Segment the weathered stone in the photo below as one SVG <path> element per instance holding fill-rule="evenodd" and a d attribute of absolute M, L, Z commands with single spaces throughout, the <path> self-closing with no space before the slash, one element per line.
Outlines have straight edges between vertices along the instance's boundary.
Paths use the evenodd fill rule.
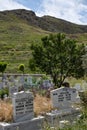
<path fill-rule="evenodd" d="M 27 92 L 21 91 L 22 92 L 14 93 L 12 98 L 13 106 L 13 113 L 14 121 L 17 122 L 22 121 L 29 120 L 34 118 L 33 103 L 33 96 L 31 92 Z"/>

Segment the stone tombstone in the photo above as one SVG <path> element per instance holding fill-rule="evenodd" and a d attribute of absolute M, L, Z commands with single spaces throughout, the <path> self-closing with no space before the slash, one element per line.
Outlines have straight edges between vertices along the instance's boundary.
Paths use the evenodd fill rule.
<path fill-rule="evenodd" d="M 20 78 L 19 82 L 22 84 L 24 84 L 24 80 L 25 81 L 23 74 Z"/>
<path fill-rule="evenodd" d="M 17 122 L 28 120 L 30 120 L 34 117 L 33 104 L 33 97 L 32 93 L 27 91 L 28 92 L 20 91 L 22 92 L 14 93 L 12 98 L 13 106 L 13 113 L 14 121 Z"/>
<path fill-rule="evenodd" d="M 10 96 L 14 95 L 12 94 L 18 92 L 18 87 L 14 86 L 10 87 L 9 88 L 9 96 Z"/>
<path fill-rule="evenodd" d="M 29 76 L 27 78 L 27 83 L 32 86 L 33 83 L 32 78 L 33 77 Z"/>
<path fill-rule="evenodd" d="M 51 97 L 53 108 L 64 109 L 71 108 L 72 104 L 76 102 L 78 94 L 77 96 L 77 92 L 75 88 L 62 87 L 51 91 Z"/>

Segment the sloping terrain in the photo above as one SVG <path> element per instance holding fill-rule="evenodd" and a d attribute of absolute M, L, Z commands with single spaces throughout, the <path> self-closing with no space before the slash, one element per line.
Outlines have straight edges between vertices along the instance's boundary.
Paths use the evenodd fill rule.
<path fill-rule="evenodd" d="M 0 61 L 6 61 L 8 64 L 6 71 L 7 72 L 14 72 L 14 73 L 18 72 L 18 65 L 22 63 L 26 64 L 25 65 L 25 72 L 29 72 L 28 66 L 29 60 L 30 56 L 31 58 L 31 54 L 30 45 L 33 43 L 41 43 L 41 38 L 46 35 L 47 35 L 51 32 L 52 33 L 57 32 L 55 33 L 60 32 L 69 33 L 68 35 L 72 38 L 78 39 L 76 40 L 81 43 L 83 43 L 81 42 L 87 43 L 87 33 L 86 35 L 87 30 L 87 26 L 81 26 L 67 22 L 66 21 L 55 18 L 49 16 L 37 17 L 33 11 L 21 10 L 14 10 L 10 11 L 6 11 L 0 12 Z"/>
<path fill-rule="evenodd" d="M 74 33 L 87 33 L 87 26 L 80 25 L 74 24 L 70 22 L 64 20 L 49 16 L 45 16 L 41 17 L 36 16 L 36 14 L 32 11 L 25 10 L 23 9 L 18 9 L 20 10 L 5 11 L 0 13 L 0 16 L 2 20 L 3 18 L 9 21 L 12 20 L 12 15 L 17 17 L 18 18 L 22 20 L 24 20 L 28 23 L 26 24 L 32 25 L 32 26 L 41 28 L 43 30 L 53 32 L 60 32 L 73 34 Z"/>

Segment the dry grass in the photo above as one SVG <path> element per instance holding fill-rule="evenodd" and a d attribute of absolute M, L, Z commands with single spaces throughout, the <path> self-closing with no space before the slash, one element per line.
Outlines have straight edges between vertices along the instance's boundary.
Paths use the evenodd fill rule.
<path fill-rule="evenodd" d="M 40 115 L 39 114 L 47 112 L 51 110 L 52 109 L 51 104 L 51 102 L 49 98 L 44 97 L 40 95 L 36 95 L 35 99 L 34 100 L 34 113 L 35 111 L 36 115 Z"/>
<path fill-rule="evenodd" d="M 0 100 L 0 121 L 3 121 L 8 122 L 12 120 L 12 104 L 11 103 Z"/>
<path fill-rule="evenodd" d="M 39 114 L 47 112 L 51 110 L 51 104 L 50 99 L 49 99 L 45 97 L 39 96 L 41 95 L 36 95 L 36 97 L 34 99 L 34 111 L 36 115 L 40 115 Z M 12 104 L 9 102 L 4 101 L 0 100 L 0 122 L 4 121 L 5 122 L 11 122 L 13 117 L 12 112 Z"/>

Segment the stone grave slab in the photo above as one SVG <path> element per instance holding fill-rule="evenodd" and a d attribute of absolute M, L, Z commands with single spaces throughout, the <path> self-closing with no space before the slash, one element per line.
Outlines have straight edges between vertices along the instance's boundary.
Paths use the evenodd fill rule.
<path fill-rule="evenodd" d="M 51 97 L 53 109 L 54 108 L 62 109 L 71 108 L 71 105 L 76 102 L 77 102 L 77 95 L 78 97 L 77 92 L 75 88 L 61 87 L 62 88 L 56 89 L 51 91 Z"/>
<path fill-rule="evenodd" d="M 20 122 L 14 123 L 4 123 L 6 122 L 0 123 L 0 130 L 42 130 L 43 129 L 43 125 L 44 117 L 40 117 L 42 116 L 35 118 L 34 118 L 30 120 Z"/>
<path fill-rule="evenodd" d="M 33 103 L 33 97 L 32 93 L 27 91 L 28 92 L 20 91 L 22 92 L 14 93 L 12 98 L 13 108 L 13 112 L 14 122 L 18 122 L 32 119 L 33 118 L 34 118 Z"/>
<path fill-rule="evenodd" d="M 79 97 L 77 91 L 75 88 L 63 87 L 56 89 L 51 91 L 51 98 L 53 109 L 51 112 L 47 113 L 46 114 L 46 118 L 50 125 L 53 126 L 57 124 L 62 120 L 70 120 L 68 121 L 72 122 L 76 119 L 79 114 L 80 116 L 80 108 L 78 108 L 74 105 L 77 103 L 78 103 L 79 99 L 78 101 Z"/>

